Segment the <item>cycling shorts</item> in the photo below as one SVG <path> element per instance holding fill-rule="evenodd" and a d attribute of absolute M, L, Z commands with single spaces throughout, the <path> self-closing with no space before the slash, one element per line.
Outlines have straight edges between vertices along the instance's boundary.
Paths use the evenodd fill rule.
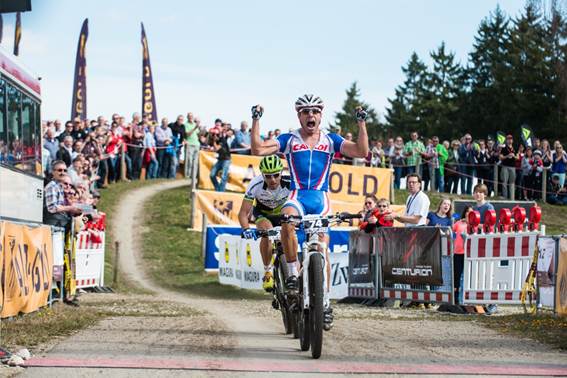
<path fill-rule="evenodd" d="M 266 219 L 270 221 L 272 225 L 272 226 L 276 227 L 281 225 L 281 223 L 279 219 L 274 219 L 268 218 L 268 216 L 275 215 L 280 215 L 283 205 L 269 211 L 262 209 L 258 208 L 260 207 L 254 206 L 252 210 L 252 215 L 255 222 L 258 222 L 259 220 Z"/>
<path fill-rule="evenodd" d="M 296 209 L 301 216 L 313 214 L 318 215 L 328 215 L 331 211 L 331 207 L 328 192 L 319 190 L 300 190 L 291 191 L 288 201 L 284 203 L 283 208 L 292 207 Z"/>

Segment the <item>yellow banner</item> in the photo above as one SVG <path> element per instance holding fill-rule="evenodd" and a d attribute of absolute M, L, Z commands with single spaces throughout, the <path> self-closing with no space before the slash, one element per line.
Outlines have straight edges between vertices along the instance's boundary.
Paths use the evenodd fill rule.
<path fill-rule="evenodd" d="M 35 228 L 0 221 L 2 232 L 2 251 L 4 276 L 3 277 L 3 304 L 1 317 L 14 316 L 21 312 L 26 313 L 32 312 L 43 306 L 47 305 L 48 296 L 51 289 L 53 260 L 52 255 L 51 227 L 44 226 Z"/>
<path fill-rule="evenodd" d="M 556 313 L 563 316 L 567 316 L 567 238 L 562 237 L 559 242 L 558 264 L 557 268 L 556 289 L 555 288 L 556 298 L 555 302 L 556 304 Z"/>
<path fill-rule="evenodd" d="M 193 228 L 197 230 L 202 230 L 202 215 L 204 214 L 207 218 L 207 222 L 213 224 L 234 225 L 239 226 L 238 215 L 243 199 L 243 194 L 237 193 L 220 192 L 200 190 L 195 190 L 194 204 L 196 208 L 193 219 Z M 363 202 L 356 203 L 337 200 L 331 200 L 331 210 L 333 213 L 342 212 L 356 213 L 362 210 Z M 395 205 L 390 207 L 396 212 L 403 211 L 404 206 Z"/>
<path fill-rule="evenodd" d="M 332 164 L 329 180 L 329 193 L 332 200 L 361 203 L 365 195 L 373 194 L 380 198 L 390 198 L 391 176 L 391 169 L 360 167 L 348 165 Z M 255 156 L 232 154 L 226 191 L 243 193 L 253 177 L 260 174 L 258 167 L 261 157 Z M 216 153 L 208 151 L 201 151 L 199 155 L 199 189 L 214 190 L 210 177 L 211 170 L 216 161 Z M 284 165 L 287 165 L 284 159 Z"/>

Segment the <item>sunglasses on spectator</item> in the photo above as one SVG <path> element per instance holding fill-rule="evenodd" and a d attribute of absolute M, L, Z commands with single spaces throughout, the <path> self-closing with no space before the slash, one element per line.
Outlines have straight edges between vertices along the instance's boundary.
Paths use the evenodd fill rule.
<path fill-rule="evenodd" d="M 381 208 L 386 208 L 389 206 L 385 205 L 379 205 L 376 207 Z"/>
<path fill-rule="evenodd" d="M 374 203 L 370 201 L 368 201 L 364 203 L 366 204 L 364 205 L 374 205 Z"/>
<path fill-rule="evenodd" d="M 309 115 L 311 113 L 315 114 L 319 114 L 322 112 L 318 109 L 305 109 L 301 110 L 301 113 L 305 115 Z"/>
<path fill-rule="evenodd" d="M 276 173 L 274 174 L 264 174 L 264 178 L 268 179 L 273 178 L 275 178 L 276 179 L 280 177 L 280 173 Z"/>
<path fill-rule="evenodd" d="M 53 171 L 60 172 L 67 172 L 67 169 L 63 168 L 64 169 L 57 169 Z"/>

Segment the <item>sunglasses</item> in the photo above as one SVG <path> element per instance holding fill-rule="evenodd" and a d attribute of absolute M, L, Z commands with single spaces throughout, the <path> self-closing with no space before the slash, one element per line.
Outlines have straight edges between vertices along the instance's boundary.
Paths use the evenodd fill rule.
<path fill-rule="evenodd" d="M 319 114 L 322 112 L 318 109 L 304 109 L 300 111 L 302 112 L 301 113 L 305 115 L 309 115 L 311 113 L 315 115 L 318 114 Z"/>
<path fill-rule="evenodd" d="M 57 169 L 53 171 L 60 172 L 67 172 L 67 169 Z"/>
<path fill-rule="evenodd" d="M 369 201 L 364 203 L 366 204 L 364 205 L 374 205 L 374 203 Z"/>
<path fill-rule="evenodd" d="M 280 177 L 280 173 L 277 173 L 273 174 L 263 174 L 264 178 L 269 179 L 274 178 L 276 179 Z"/>

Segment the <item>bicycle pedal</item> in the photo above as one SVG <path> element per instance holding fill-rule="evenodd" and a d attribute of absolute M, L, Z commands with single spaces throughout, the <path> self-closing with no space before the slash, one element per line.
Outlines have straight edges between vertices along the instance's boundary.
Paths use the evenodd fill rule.
<path fill-rule="evenodd" d="M 279 310 L 279 302 L 275 299 L 273 299 L 272 304 L 273 309 L 278 310 Z"/>

